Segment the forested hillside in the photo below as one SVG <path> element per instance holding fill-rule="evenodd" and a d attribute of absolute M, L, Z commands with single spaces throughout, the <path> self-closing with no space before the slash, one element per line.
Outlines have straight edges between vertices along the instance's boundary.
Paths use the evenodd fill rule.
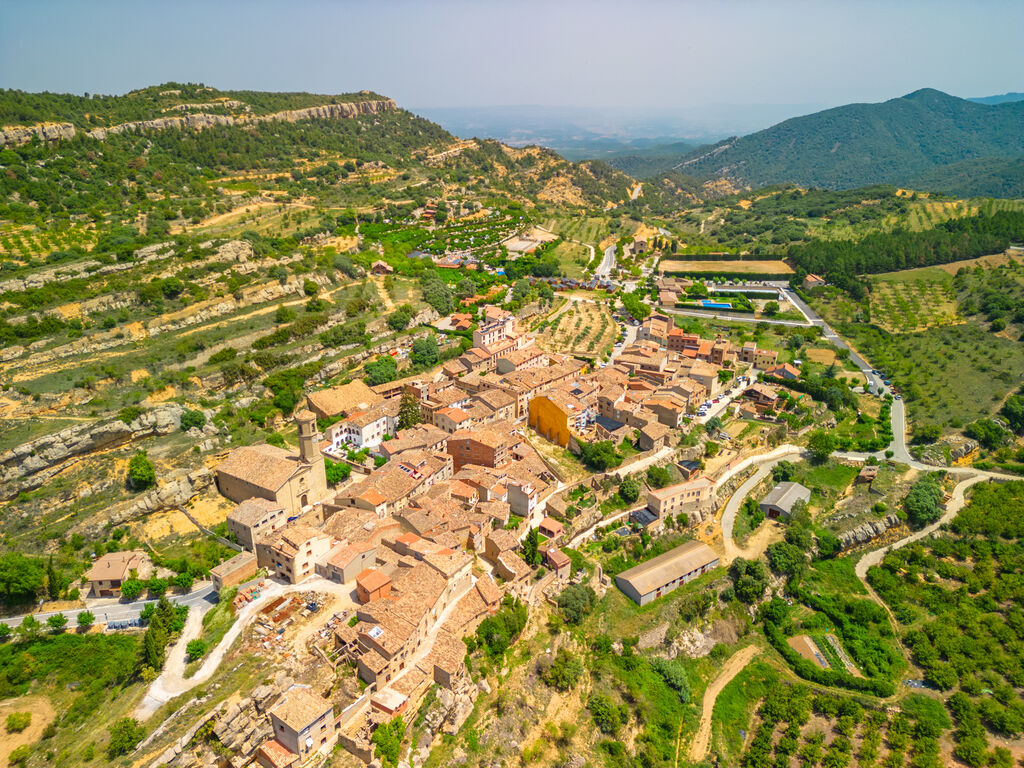
<path fill-rule="evenodd" d="M 1024 102 L 1007 102 L 991 105 L 961 99 L 930 89 L 922 90 L 879 104 L 853 104 L 795 118 L 747 136 L 725 140 L 712 147 L 698 149 L 684 156 L 656 158 L 662 162 L 647 164 L 652 176 L 657 171 L 675 169 L 700 178 L 724 178 L 738 185 L 756 188 L 772 184 L 787 183 L 831 189 L 843 189 L 881 183 L 905 186 L 920 184 L 956 195 L 1014 195 L 1019 183 L 1018 165 L 999 165 L 995 159 L 1024 157 Z M 955 164 L 984 160 L 984 178 L 973 178 L 968 170 Z M 948 180 L 942 173 L 948 165 L 952 175 Z"/>

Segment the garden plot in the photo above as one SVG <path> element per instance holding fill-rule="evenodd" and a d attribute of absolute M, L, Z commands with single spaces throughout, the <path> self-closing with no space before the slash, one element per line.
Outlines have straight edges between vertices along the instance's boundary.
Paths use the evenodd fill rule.
<path fill-rule="evenodd" d="M 543 347 L 551 351 L 582 355 L 600 355 L 610 352 L 618 333 L 618 327 L 606 305 L 586 302 L 575 302 L 570 308 L 553 319 L 541 332 L 540 341 Z"/>

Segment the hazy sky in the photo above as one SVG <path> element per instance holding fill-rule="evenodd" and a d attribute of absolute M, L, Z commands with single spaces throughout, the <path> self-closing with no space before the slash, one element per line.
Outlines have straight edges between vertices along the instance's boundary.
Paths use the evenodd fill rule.
<path fill-rule="evenodd" d="M 834 3 L 827 0 L 742 0 L 585 2 L 378 0 L 359 2 L 232 0 L 0 0 L 0 87 L 73 92 L 117 93 L 170 80 L 204 83 L 222 88 L 343 92 L 368 88 L 393 97 L 405 107 L 520 105 L 679 107 L 709 104 L 837 103 L 886 100 L 927 85 L 964 97 L 1024 90 L 1024 3 L 1020 0 L 860 0 Z"/>

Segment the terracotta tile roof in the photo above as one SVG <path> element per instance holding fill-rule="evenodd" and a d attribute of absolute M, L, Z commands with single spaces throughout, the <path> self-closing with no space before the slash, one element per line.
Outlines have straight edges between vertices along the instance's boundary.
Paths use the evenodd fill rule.
<path fill-rule="evenodd" d="M 502 597 L 502 592 L 489 574 L 486 573 L 476 580 L 475 587 L 486 604 L 493 605 L 499 603 Z"/>
<path fill-rule="evenodd" d="M 354 560 L 361 555 L 375 549 L 375 545 L 369 542 L 360 542 L 347 545 L 339 549 L 329 558 L 328 563 L 339 568 L 345 568 Z"/>
<path fill-rule="evenodd" d="M 498 529 L 490 533 L 487 538 L 492 541 L 500 552 L 518 549 L 520 542 L 514 532 L 503 529 Z"/>
<path fill-rule="evenodd" d="M 367 568 L 360 572 L 356 578 L 357 585 L 370 593 L 372 593 L 386 586 L 391 583 L 391 579 L 387 577 L 384 573 L 373 568 Z"/>
<path fill-rule="evenodd" d="M 709 486 L 713 486 L 715 484 L 705 477 L 701 477 L 693 480 L 650 491 L 649 494 L 660 500 L 664 500 L 675 497 L 681 493 L 691 490 L 695 490 Z"/>
<path fill-rule="evenodd" d="M 225 460 L 216 467 L 216 471 L 250 484 L 260 489 L 276 493 L 301 466 L 298 455 L 273 445 L 263 444 L 254 446 L 245 446 L 231 451 Z"/>
<path fill-rule="evenodd" d="M 89 581 L 106 581 L 117 580 L 122 581 L 128 578 L 132 569 L 140 570 L 149 563 L 149 558 L 145 553 L 137 551 L 121 551 L 106 554 L 96 560 L 86 576 Z"/>
<path fill-rule="evenodd" d="M 330 702 L 304 686 L 294 686 L 286 691 L 275 705 L 270 709 L 270 713 L 275 716 L 293 731 L 300 732 L 326 713 L 332 714 L 332 706 Z"/>
<path fill-rule="evenodd" d="M 553 567 L 560 568 L 571 564 L 571 559 L 560 549 L 556 547 L 552 547 L 547 550 L 546 555 L 547 558 Z"/>
<path fill-rule="evenodd" d="M 240 503 L 228 514 L 228 518 L 242 524 L 251 526 L 259 522 L 271 512 L 283 511 L 284 507 L 276 502 L 255 496 Z"/>
<path fill-rule="evenodd" d="M 351 412 L 365 410 L 382 402 L 381 396 L 373 391 L 359 378 L 346 384 L 324 390 L 312 392 L 307 395 L 307 400 L 318 410 L 331 416 L 346 412 Z"/>
<path fill-rule="evenodd" d="M 454 675 L 460 669 L 466 655 L 466 646 L 460 637 L 442 627 L 436 637 L 430 653 L 427 657 L 427 661 L 450 675 Z"/>
<path fill-rule="evenodd" d="M 259 747 L 258 752 L 273 768 L 287 768 L 299 760 L 299 756 L 286 748 L 285 746 L 275 739 L 271 739 Z"/>
<path fill-rule="evenodd" d="M 387 665 L 387 660 L 374 649 L 370 649 L 364 653 L 359 657 L 359 661 L 376 675 L 380 673 Z"/>

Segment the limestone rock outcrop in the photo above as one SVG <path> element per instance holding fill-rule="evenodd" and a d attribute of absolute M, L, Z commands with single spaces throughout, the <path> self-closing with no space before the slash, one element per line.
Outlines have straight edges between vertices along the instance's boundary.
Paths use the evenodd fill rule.
<path fill-rule="evenodd" d="M 150 130 L 176 129 L 181 130 L 200 130 L 211 127 L 254 124 L 279 121 L 292 122 L 310 119 L 348 119 L 363 115 L 375 114 L 396 109 L 397 105 L 389 99 L 323 105 L 262 115 L 243 114 L 235 116 L 201 113 L 128 122 L 108 127 L 100 127 L 84 132 L 89 138 L 102 141 L 111 135 Z M 4 128 L 0 133 L 0 145 L 25 143 L 36 137 L 47 142 L 72 138 L 77 134 L 74 126 L 67 123 L 48 123 L 34 126 Z"/>
<path fill-rule="evenodd" d="M 175 403 L 169 403 L 144 412 L 128 424 L 118 419 L 96 425 L 85 424 L 68 427 L 56 433 L 43 436 L 0 454 L 0 486 L 3 498 L 11 498 L 21 491 L 38 487 L 57 474 L 69 464 L 94 451 L 109 448 L 152 435 L 163 435 L 179 429 L 184 407 Z"/>
<path fill-rule="evenodd" d="M 0 129 L 0 147 L 8 144 L 17 145 L 26 143 L 37 137 L 43 141 L 53 141 L 73 138 L 77 132 L 73 124 L 67 123 L 43 123 L 32 126 L 17 126 Z"/>
<path fill-rule="evenodd" d="M 896 514 L 892 513 L 882 519 L 867 522 L 851 530 L 841 534 L 838 537 L 844 550 L 866 543 L 883 534 L 886 530 L 898 526 L 901 522 Z"/>

